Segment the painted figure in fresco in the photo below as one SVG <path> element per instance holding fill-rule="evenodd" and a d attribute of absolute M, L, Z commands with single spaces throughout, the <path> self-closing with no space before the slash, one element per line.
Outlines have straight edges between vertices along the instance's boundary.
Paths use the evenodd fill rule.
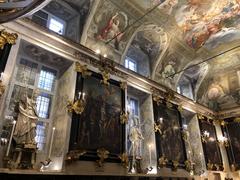
<path fill-rule="evenodd" d="M 26 93 L 21 101 L 20 100 L 19 107 L 19 112 L 13 137 L 17 144 L 22 145 L 25 147 L 33 145 L 33 146 L 36 145 L 35 137 L 36 135 L 36 124 L 39 118 L 36 109 L 36 101 L 37 93 L 38 92 L 34 91 L 32 96 L 33 97 L 29 98 Z"/>
<path fill-rule="evenodd" d="M 163 73 L 162 71 L 162 76 L 165 80 L 165 78 L 171 78 L 169 79 L 174 78 L 170 76 L 176 73 L 175 72 L 173 65 L 174 67 L 175 62 L 171 61 L 164 67 Z"/>
<path fill-rule="evenodd" d="M 118 44 L 121 39 L 123 35 L 123 33 L 121 33 L 120 28 L 120 20 L 118 18 L 119 14 L 118 12 L 113 16 L 112 16 L 107 25 L 98 36 L 97 38 L 99 39 L 106 40 L 111 40 L 115 38 L 115 45 L 119 45 Z"/>
<path fill-rule="evenodd" d="M 187 5 L 181 7 L 177 12 L 175 16 L 178 24 L 182 29 L 184 38 L 187 44 L 192 48 L 197 49 L 203 46 L 209 39 L 215 35 L 215 38 L 222 38 L 222 35 L 227 36 L 226 31 L 231 30 L 231 28 L 235 28 L 235 25 L 230 25 L 229 22 L 233 20 L 230 19 L 239 19 L 240 6 L 239 5 L 239 0 L 229 1 L 225 0 L 221 1 L 197 0 L 189 0 Z"/>
<path fill-rule="evenodd" d="M 169 15 L 171 14 L 174 7 L 178 4 L 178 0 L 167 0 L 163 2 L 162 2 L 161 6 L 160 4 L 158 8 L 160 9 L 165 13 Z"/>

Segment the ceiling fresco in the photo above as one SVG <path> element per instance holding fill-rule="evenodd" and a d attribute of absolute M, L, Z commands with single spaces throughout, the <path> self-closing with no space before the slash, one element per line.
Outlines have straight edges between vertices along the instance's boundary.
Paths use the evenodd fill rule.
<path fill-rule="evenodd" d="M 64 0 L 66 10 L 57 12 L 57 8 L 59 2 L 55 0 L 55 4 L 49 5 L 44 9 L 50 11 L 61 18 L 65 14 L 70 14 L 64 17 L 66 21 L 70 15 L 79 14 L 81 9 L 86 9 L 84 21 L 79 18 L 83 32 L 77 33 L 79 38 L 75 38 L 75 42 L 78 42 L 94 51 L 98 50 L 102 56 L 105 55 L 110 59 L 123 65 L 127 56 L 138 62 L 138 73 L 176 91 L 189 98 L 217 111 L 224 109 L 231 108 L 239 106 L 240 100 L 239 86 L 240 82 L 240 54 L 235 51 L 231 50 L 227 53 L 223 53 L 240 44 L 240 0 L 120 0 L 103 0 L 99 1 L 81 0 Z M 67 21 L 67 32 L 71 29 L 76 29 L 76 21 L 72 21 L 72 25 Z M 74 11 L 69 12 L 71 6 Z"/>

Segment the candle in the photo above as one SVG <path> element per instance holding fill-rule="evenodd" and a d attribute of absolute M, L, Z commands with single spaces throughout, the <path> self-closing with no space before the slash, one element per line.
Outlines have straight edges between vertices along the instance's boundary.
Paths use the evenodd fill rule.
<path fill-rule="evenodd" d="M 81 97 L 81 92 L 79 92 L 78 95 L 78 99 L 82 98 Z"/>
<path fill-rule="evenodd" d="M 15 130 L 16 122 L 14 119 L 12 129 L 9 141 L 7 149 L 6 156 L 8 157 L 10 150 L 12 140 L 14 131 Z"/>
<path fill-rule="evenodd" d="M 149 161 L 150 167 L 152 163 L 151 160 L 151 145 L 150 144 L 148 145 L 149 149 Z"/>
<path fill-rule="evenodd" d="M 52 132 L 50 144 L 48 157 L 50 160 L 51 155 L 53 142 L 55 130 L 55 127 L 53 127 L 52 130 Z"/>

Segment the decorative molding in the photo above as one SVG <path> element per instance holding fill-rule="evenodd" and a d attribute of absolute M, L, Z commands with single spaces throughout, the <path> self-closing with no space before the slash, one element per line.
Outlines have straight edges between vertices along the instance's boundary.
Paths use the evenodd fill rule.
<path fill-rule="evenodd" d="M 99 148 L 101 149 L 97 149 L 97 155 L 100 159 L 96 161 L 99 167 L 102 167 L 104 162 L 104 160 L 108 158 L 110 152 L 104 148 Z"/>
<path fill-rule="evenodd" d="M 120 117 L 120 123 L 123 124 L 127 124 L 129 119 L 129 112 L 121 112 Z"/>

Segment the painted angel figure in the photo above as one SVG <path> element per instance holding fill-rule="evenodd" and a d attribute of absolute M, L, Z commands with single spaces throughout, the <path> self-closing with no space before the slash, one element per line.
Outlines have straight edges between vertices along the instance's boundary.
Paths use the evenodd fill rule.
<path fill-rule="evenodd" d="M 100 33 L 97 37 L 97 39 L 109 41 L 114 39 L 115 41 L 115 48 L 118 49 L 119 43 L 123 35 L 122 30 L 126 27 L 126 23 L 128 22 L 124 22 L 125 24 L 121 31 L 120 24 L 121 23 L 120 21 L 121 17 L 119 16 L 124 16 L 124 21 L 126 21 L 128 19 L 121 13 L 116 12 L 111 18 L 108 22 L 106 26 L 102 29 Z"/>

